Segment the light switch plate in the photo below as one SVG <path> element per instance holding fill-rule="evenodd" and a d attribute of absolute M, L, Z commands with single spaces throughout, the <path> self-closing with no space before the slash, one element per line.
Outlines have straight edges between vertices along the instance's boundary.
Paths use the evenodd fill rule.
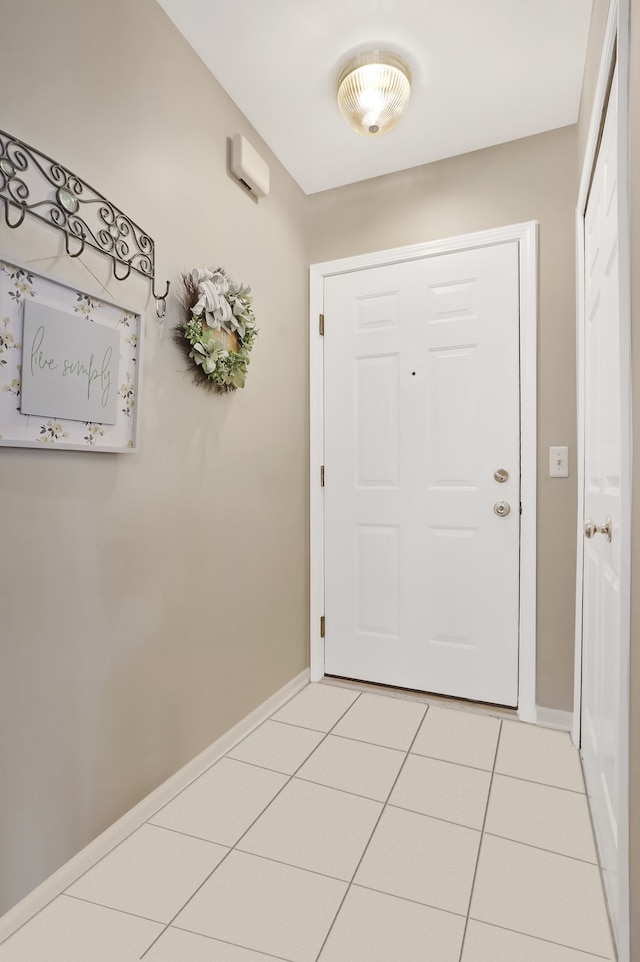
<path fill-rule="evenodd" d="M 565 478 L 569 476 L 568 463 L 568 446 L 551 446 L 549 450 L 549 477 L 561 477 Z"/>

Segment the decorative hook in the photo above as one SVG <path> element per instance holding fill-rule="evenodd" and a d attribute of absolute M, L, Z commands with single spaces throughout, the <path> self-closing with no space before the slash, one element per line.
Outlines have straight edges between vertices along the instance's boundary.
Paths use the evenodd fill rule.
<path fill-rule="evenodd" d="M 73 236 L 78 237 L 81 243 L 79 250 L 74 253 L 71 250 L 69 244 L 69 240 L 72 235 L 69 233 L 65 232 L 65 245 L 67 253 L 72 258 L 80 256 L 83 252 L 85 247 L 85 242 L 86 236 L 83 232 L 78 235 L 74 234 Z"/>
<path fill-rule="evenodd" d="M 12 224 L 9 219 L 9 203 L 6 198 L 0 196 L 0 199 L 4 202 L 5 216 L 5 222 L 8 227 L 13 229 L 19 227 L 23 222 L 26 212 L 26 205 L 20 205 L 21 215 L 18 221 Z M 11 206 L 19 206 L 12 203 Z"/>
<path fill-rule="evenodd" d="M 156 314 L 159 320 L 160 319 L 164 318 L 166 313 L 166 299 L 168 295 L 170 287 L 170 282 L 167 280 L 165 292 L 161 295 L 155 292 L 155 284 L 152 289 L 152 294 L 156 301 Z"/>
<path fill-rule="evenodd" d="M 116 265 L 121 262 L 117 258 L 112 256 L 113 268 L 113 272 L 114 276 L 117 280 L 122 281 L 126 280 L 129 276 L 131 272 L 131 266 L 132 266 L 130 261 L 126 263 L 126 269 L 124 274 L 120 275 L 118 273 Z"/>

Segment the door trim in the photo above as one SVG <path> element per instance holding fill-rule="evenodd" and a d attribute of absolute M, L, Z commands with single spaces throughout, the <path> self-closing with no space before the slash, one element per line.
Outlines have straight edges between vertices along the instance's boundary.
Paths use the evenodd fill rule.
<path fill-rule="evenodd" d="M 520 317 L 520 372 L 521 496 L 522 508 L 520 537 L 519 664 L 518 716 L 521 720 L 536 723 L 536 484 L 537 442 L 536 402 L 537 290 L 537 222 L 533 221 L 426 243 L 359 255 L 312 265 L 310 269 L 310 664 L 311 682 L 324 678 L 324 640 L 320 633 L 320 620 L 324 615 L 324 498 L 320 480 L 321 467 L 324 463 L 324 441 L 323 340 L 319 330 L 319 317 L 323 312 L 323 286 L 325 277 L 443 254 L 512 242 L 519 243 Z"/>
<path fill-rule="evenodd" d="M 584 337 L 585 315 L 584 288 L 585 260 L 585 240 L 584 221 L 592 175 L 596 163 L 601 128 L 607 105 L 610 78 L 616 61 L 618 70 L 618 162 L 618 227 L 620 346 L 621 357 L 626 359 L 620 370 L 623 420 L 621 426 L 622 451 L 620 536 L 621 540 L 621 638 L 620 717 L 626 721 L 620 732 L 620 797 L 622 810 L 619 814 L 618 836 L 620 900 L 620 930 L 615 933 L 619 962 L 629 962 L 629 690 L 631 558 L 631 462 L 632 444 L 631 421 L 631 319 L 629 185 L 629 0 L 611 0 L 584 158 L 576 212 L 577 292 L 577 445 L 578 487 L 574 693 L 572 740 L 579 749 L 581 738 L 584 537 L 583 530 L 584 509 L 585 353 Z"/>

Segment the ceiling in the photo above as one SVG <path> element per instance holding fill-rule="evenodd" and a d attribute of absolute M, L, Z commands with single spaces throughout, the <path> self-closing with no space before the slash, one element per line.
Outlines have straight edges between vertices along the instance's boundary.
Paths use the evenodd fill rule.
<path fill-rule="evenodd" d="M 158 0 L 161 6 L 306 194 L 316 192 L 576 123 L 577 119 L 592 0 Z M 336 77 L 345 60 L 370 48 L 388 50 L 405 58 L 413 77 L 411 103 L 396 129 L 379 138 L 359 136 L 347 126 L 336 106 Z"/>

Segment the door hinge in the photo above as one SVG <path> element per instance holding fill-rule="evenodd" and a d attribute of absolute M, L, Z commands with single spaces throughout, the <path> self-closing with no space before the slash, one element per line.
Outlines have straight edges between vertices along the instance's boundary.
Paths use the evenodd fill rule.
<path fill-rule="evenodd" d="M 325 318 L 323 313 L 319 314 L 319 333 L 322 337 L 324 334 L 324 328 Z"/>
<path fill-rule="evenodd" d="M 323 638 L 325 637 L 325 616 L 323 615 L 320 619 L 320 637 Z"/>
<path fill-rule="evenodd" d="M 523 512 L 523 506 L 521 501 L 520 503 L 520 508 L 519 512 L 521 516 Z"/>
<path fill-rule="evenodd" d="M 320 479 L 321 487 L 325 487 L 325 468 L 323 464 L 320 469 Z"/>

